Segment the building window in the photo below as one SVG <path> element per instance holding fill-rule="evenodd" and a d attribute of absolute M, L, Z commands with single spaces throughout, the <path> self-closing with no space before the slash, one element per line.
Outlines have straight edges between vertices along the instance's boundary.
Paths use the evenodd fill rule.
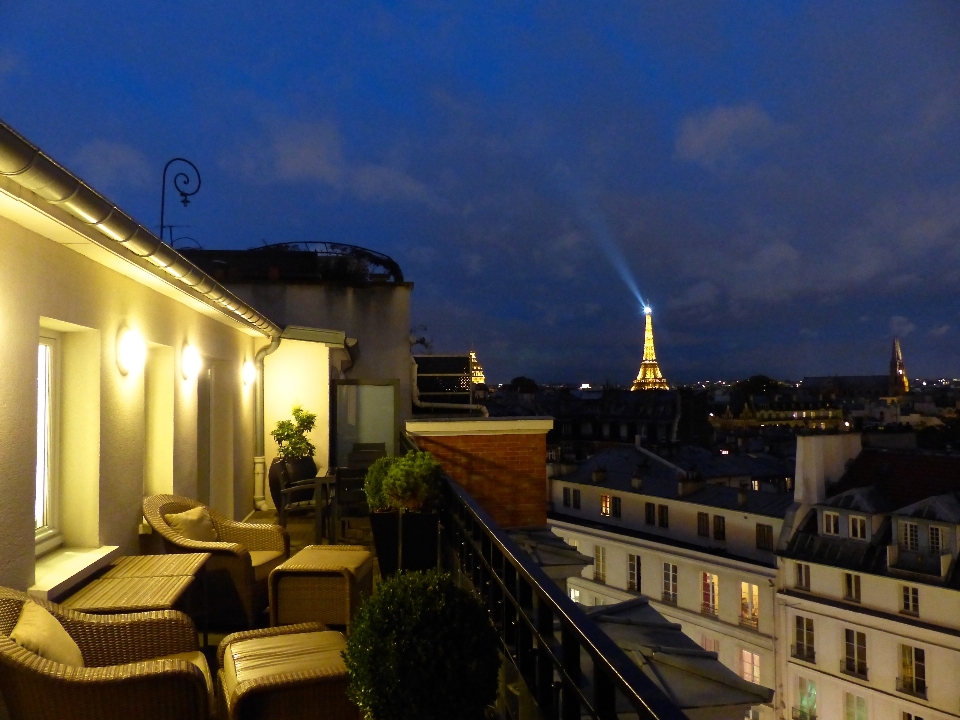
<path fill-rule="evenodd" d="M 931 526 L 929 529 L 929 540 L 930 554 L 939 555 L 942 553 L 944 544 L 943 541 L 943 530 L 939 527 Z"/>
<path fill-rule="evenodd" d="M 814 720 L 817 716 L 817 689 L 814 681 L 801 677 L 798 680 L 798 705 L 793 713 L 795 720 Z"/>
<path fill-rule="evenodd" d="M 590 437 L 593 433 L 593 428 L 592 423 L 588 422 L 581 423 L 581 436 L 586 437 Z"/>
<path fill-rule="evenodd" d="M 701 512 L 697 514 L 698 528 L 698 536 L 709 537 L 709 514 Z"/>
<path fill-rule="evenodd" d="M 35 483 L 35 534 L 38 553 L 54 548 L 61 543 L 58 527 L 59 467 L 59 339 L 51 334 L 42 336 L 38 346 L 36 464 Z"/>
<path fill-rule="evenodd" d="M 918 524 L 909 522 L 900 522 L 900 542 L 901 548 L 915 552 L 919 550 L 919 539 Z"/>
<path fill-rule="evenodd" d="M 771 525 L 761 524 L 756 524 L 756 545 L 759 550 L 773 550 L 774 546 L 773 541 L 773 529 Z"/>
<path fill-rule="evenodd" d="M 662 597 L 663 601 L 675 604 L 677 602 L 678 572 L 676 565 L 668 563 L 663 563 L 663 588 Z"/>
<path fill-rule="evenodd" d="M 741 667 L 743 679 L 749 682 L 760 684 L 760 655 L 741 648 Z"/>
<path fill-rule="evenodd" d="M 841 671 L 847 674 L 855 675 L 867 680 L 866 638 L 865 633 L 845 628 L 844 633 L 845 642 L 844 647 L 844 658 Z"/>
<path fill-rule="evenodd" d="M 740 624 L 754 628 L 758 628 L 759 618 L 759 589 L 757 585 L 752 584 L 745 582 L 741 582 L 741 597 Z"/>
<path fill-rule="evenodd" d="M 577 588 L 569 588 L 569 595 L 572 601 L 579 603 L 581 598 L 581 591 Z"/>
<path fill-rule="evenodd" d="M 793 656 L 807 662 L 815 663 L 814 623 L 812 618 L 808 618 L 798 615 L 795 619 L 795 643 Z"/>
<path fill-rule="evenodd" d="M 839 514 L 831 512 L 823 512 L 823 532 L 827 535 L 839 535 Z"/>
<path fill-rule="evenodd" d="M 849 534 L 852 539 L 866 540 L 866 518 L 862 517 L 851 516 L 849 519 Z"/>
<path fill-rule="evenodd" d="M 621 518 L 622 514 L 622 503 L 621 498 L 617 496 L 613 496 L 611 509 L 612 517 L 617 518 Z"/>
<path fill-rule="evenodd" d="M 600 500 L 601 498 L 601 516 L 610 516 L 611 512 L 611 495 L 602 494 Z"/>
<path fill-rule="evenodd" d="M 796 565 L 796 581 L 795 585 L 797 589 L 808 590 L 810 589 L 810 564 L 798 563 Z"/>
<path fill-rule="evenodd" d="M 629 428 L 627 424 L 623 423 L 624 424 L 620 424 L 620 438 L 625 441 L 629 440 Z"/>
<path fill-rule="evenodd" d="M 924 718 L 920 716 L 915 715 L 909 712 L 904 711 L 902 714 L 902 720 L 924 720 Z"/>
<path fill-rule="evenodd" d="M 720 640 L 711 638 L 702 633 L 701 638 L 701 646 L 705 651 L 717 653 L 719 656 L 720 648 Z"/>
<path fill-rule="evenodd" d="M 572 435 L 572 423 L 568 422 L 564 422 L 562 425 L 562 433 L 564 436 L 568 436 Z"/>
<path fill-rule="evenodd" d="M 844 720 L 867 720 L 866 699 L 862 697 L 849 693 L 844 693 L 845 699 L 845 711 Z"/>
<path fill-rule="evenodd" d="M 595 560 L 594 581 L 601 583 L 606 583 L 606 551 L 605 546 L 595 545 L 594 560 Z"/>
<path fill-rule="evenodd" d="M 714 539 L 720 541 L 725 541 L 725 517 L 720 515 L 715 515 L 713 518 L 713 527 Z"/>
<path fill-rule="evenodd" d="M 902 612 L 908 614 L 915 615 L 919 615 L 919 587 L 902 585 Z"/>
<path fill-rule="evenodd" d="M 656 525 L 656 504 L 648 502 L 645 505 L 645 524 L 650 525 Z"/>
<path fill-rule="evenodd" d="M 905 645 L 901 645 L 901 667 L 900 676 L 897 681 L 897 690 L 909 694 L 926 697 L 925 660 L 925 650 Z"/>
<path fill-rule="evenodd" d="M 848 573 L 844 573 L 844 599 L 850 601 L 861 602 L 861 589 L 860 576 L 855 574 Z"/>
<path fill-rule="evenodd" d="M 609 439 L 610 435 L 610 423 L 603 423 L 602 428 L 602 434 L 604 439 Z"/>
<path fill-rule="evenodd" d="M 701 609 L 702 613 L 714 616 L 718 615 L 718 579 L 717 575 L 704 572 L 705 573 L 701 573 L 702 597 Z"/>
<path fill-rule="evenodd" d="M 573 509 L 580 509 L 581 505 L 581 491 L 578 489 L 573 489 L 572 496 L 572 505 Z"/>
<path fill-rule="evenodd" d="M 658 523 L 659 527 L 665 528 L 669 528 L 669 507 L 665 505 L 658 505 Z"/>
<path fill-rule="evenodd" d="M 639 556 L 634 554 L 628 554 L 627 583 L 627 589 L 630 591 L 638 591 L 641 585 L 641 561 Z"/>
<path fill-rule="evenodd" d="M 562 491 L 563 503 L 563 507 L 570 507 L 571 503 L 571 491 L 569 487 L 564 487 Z"/>

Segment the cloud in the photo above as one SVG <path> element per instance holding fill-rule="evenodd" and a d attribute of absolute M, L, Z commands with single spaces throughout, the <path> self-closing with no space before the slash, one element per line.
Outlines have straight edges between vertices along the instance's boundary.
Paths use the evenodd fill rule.
<path fill-rule="evenodd" d="M 735 162 L 747 152 L 765 147 L 772 143 L 781 130 L 761 106 L 753 103 L 733 106 L 720 106 L 706 112 L 686 117 L 681 123 L 675 145 L 675 158 L 696 163 L 708 169 Z"/>
<path fill-rule="evenodd" d="M 939 337 L 945 335 L 950 329 L 950 324 L 946 324 L 933 328 L 929 332 L 930 336 Z"/>
<path fill-rule="evenodd" d="M 916 328 L 915 324 L 911 323 L 905 316 L 896 315 L 891 318 L 890 325 L 890 330 L 893 335 L 901 337 L 906 337 L 912 333 Z"/>
<path fill-rule="evenodd" d="M 330 121 L 310 122 L 291 121 L 273 123 L 265 135 L 247 143 L 237 155 L 226 160 L 222 164 L 236 166 L 247 180 L 256 182 L 285 183 L 314 182 L 364 200 L 379 202 L 398 201 L 415 201 L 435 206 L 441 205 L 426 185 L 398 167 L 382 164 L 351 160 L 346 157 L 342 135 L 336 125 Z"/>
<path fill-rule="evenodd" d="M 145 154 L 129 144 L 104 140 L 95 140 L 82 146 L 72 157 L 72 163 L 77 169 L 82 177 L 96 187 L 102 187 L 115 190 L 127 188 L 143 189 L 149 186 L 152 180 L 150 164 Z"/>

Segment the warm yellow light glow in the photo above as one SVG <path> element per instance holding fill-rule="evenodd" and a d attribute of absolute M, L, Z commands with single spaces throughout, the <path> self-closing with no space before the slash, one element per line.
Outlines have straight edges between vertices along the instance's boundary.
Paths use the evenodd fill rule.
<path fill-rule="evenodd" d="M 190 379 L 196 377 L 202 366 L 202 359 L 198 350 L 190 344 L 186 344 L 182 350 L 181 366 L 182 372 L 185 379 Z"/>
<path fill-rule="evenodd" d="M 243 366 L 242 371 L 242 378 L 245 385 L 249 385 L 255 382 L 257 375 L 257 370 L 255 364 L 251 361 L 246 361 Z"/>
<path fill-rule="evenodd" d="M 143 368 L 146 357 L 146 345 L 141 335 L 136 331 L 125 327 L 119 334 L 117 344 L 117 362 L 119 370 L 124 376 L 133 371 L 137 371 Z"/>

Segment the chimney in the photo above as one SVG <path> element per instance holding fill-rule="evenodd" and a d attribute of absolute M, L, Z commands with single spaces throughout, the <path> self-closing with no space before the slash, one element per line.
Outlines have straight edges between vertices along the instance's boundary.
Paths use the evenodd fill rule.
<path fill-rule="evenodd" d="M 843 433 L 831 435 L 801 435 L 797 437 L 797 445 L 795 475 L 795 501 L 809 505 L 823 502 L 826 496 L 825 491 L 826 484 L 838 481 L 845 473 L 847 461 L 857 457 L 861 449 L 861 435 L 857 433 Z"/>

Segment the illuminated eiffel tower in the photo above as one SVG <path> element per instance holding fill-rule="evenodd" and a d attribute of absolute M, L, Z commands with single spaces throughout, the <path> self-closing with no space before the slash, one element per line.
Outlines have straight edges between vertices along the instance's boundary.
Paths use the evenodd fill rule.
<path fill-rule="evenodd" d="M 646 305 L 643 310 L 645 317 L 645 331 L 643 357 L 638 375 L 632 386 L 632 391 L 643 390 L 665 390 L 670 388 L 662 375 L 658 365 L 655 353 L 652 326 L 652 309 Z"/>

